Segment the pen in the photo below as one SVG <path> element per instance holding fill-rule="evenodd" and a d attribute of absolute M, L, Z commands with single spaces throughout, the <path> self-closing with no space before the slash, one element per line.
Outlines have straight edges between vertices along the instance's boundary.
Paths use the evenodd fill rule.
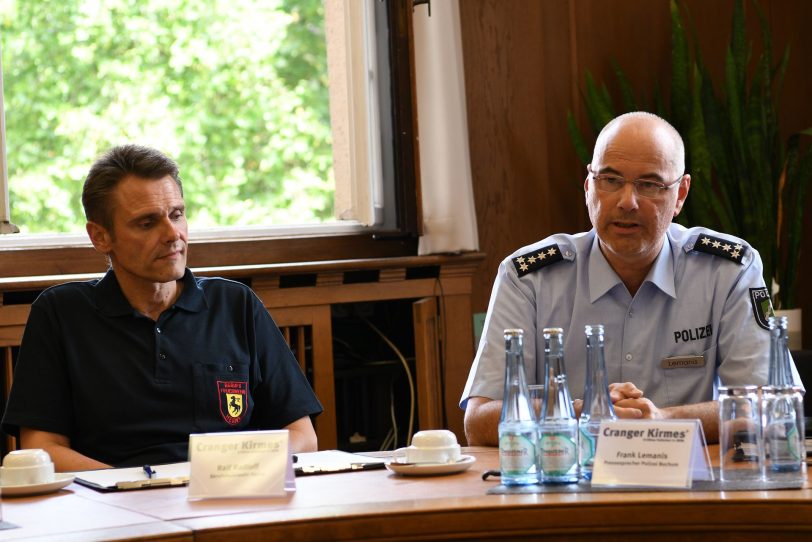
<path fill-rule="evenodd" d="M 148 465 L 143 465 L 143 469 L 148 479 L 152 479 L 157 473 Z"/>
<path fill-rule="evenodd" d="M 179 486 L 187 485 L 189 481 L 188 477 L 179 477 L 177 478 L 158 478 L 147 480 L 125 481 L 117 482 L 115 487 L 119 490 L 140 489 Z"/>

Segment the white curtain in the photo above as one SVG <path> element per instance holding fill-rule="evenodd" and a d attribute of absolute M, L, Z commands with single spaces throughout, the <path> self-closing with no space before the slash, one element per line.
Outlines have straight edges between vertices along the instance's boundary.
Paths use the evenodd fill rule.
<path fill-rule="evenodd" d="M 417 7 L 414 13 L 415 65 L 423 222 L 424 233 L 419 242 L 418 254 L 449 253 L 479 249 L 476 217 L 471 180 L 459 7 L 458 0 L 443 0 L 431 2 L 431 18 L 425 5 Z"/>

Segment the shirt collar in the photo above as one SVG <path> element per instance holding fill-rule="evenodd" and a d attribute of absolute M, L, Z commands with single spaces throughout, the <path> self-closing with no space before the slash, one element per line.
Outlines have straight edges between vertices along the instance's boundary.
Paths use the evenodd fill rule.
<path fill-rule="evenodd" d="M 672 253 L 672 248 L 670 240 L 667 235 L 664 235 L 663 245 L 659 254 L 648 274 L 644 282 L 650 282 L 672 298 L 676 298 L 676 291 L 674 279 L 674 259 Z"/>
<path fill-rule="evenodd" d="M 131 315 L 136 313 L 124 295 L 112 267 L 95 286 L 96 290 L 96 303 L 101 312 L 108 316 L 120 316 Z M 208 308 L 203 291 L 192 272 L 187 267 L 183 277 L 183 291 L 174 306 L 189 312 L 199 312 Z"/>
<path fill-rule="evenodd" d="M 593 303 L 622 282 L 618 275 L 611 267 L 600 249 L 598 236 L 595 234 L 591 248 L 588 269 L 590 302 Z M 676 298 L 676 292 L 674 282 L 673 260 L 670 239 L 664 234 L 663 245 L 644 282 L 650 282 L 672 298 Z"/>
<path fill-rule="evenodd" d="M 622 282 L 618 276 L 609 264 L 599 247 L 599 238 L 595 233 L 590 251 L 588 269 L 590 303 L 593 303 L 605 294 Z"/>

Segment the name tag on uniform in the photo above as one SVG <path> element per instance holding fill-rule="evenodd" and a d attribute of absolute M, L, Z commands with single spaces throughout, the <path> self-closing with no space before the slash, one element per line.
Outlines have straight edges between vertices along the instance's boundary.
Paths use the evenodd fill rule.
<path fill-rule="evenodd" d="M 705 358 L 701 355 L 695 355 L 693 356 L 680 356 L 664 358 L 661 363 L 661 367 L 664 369 L 693 368 L 705 367 Z"/>

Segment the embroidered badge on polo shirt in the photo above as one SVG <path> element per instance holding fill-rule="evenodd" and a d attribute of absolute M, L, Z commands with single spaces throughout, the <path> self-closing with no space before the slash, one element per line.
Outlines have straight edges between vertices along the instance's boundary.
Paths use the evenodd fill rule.
<path fill-rule="evenodd" d="M 519 256 L 511 259 L 517 271 L 519 278 L 527 274 L 564 259 L 557 244 L 553 244 L 542 248 Z"/>
<path fill-rule="evenodd" d="M 743 258 L 746 254 L 747 248 L 740 244 L 705 234 L 701 234 L 694 245 L 693 250 L 723 257 L 737 263 L 742 263 Z"/>
<path fill-rule="evenodd" d="M 247 382 L 233 381 L 217 381 L 217 386 L 219 399 L 220 411 L 223 418 L 228 424 L 233 425 L 239 424 L 243 417 L 246 409 L 247 395 Z"/>

